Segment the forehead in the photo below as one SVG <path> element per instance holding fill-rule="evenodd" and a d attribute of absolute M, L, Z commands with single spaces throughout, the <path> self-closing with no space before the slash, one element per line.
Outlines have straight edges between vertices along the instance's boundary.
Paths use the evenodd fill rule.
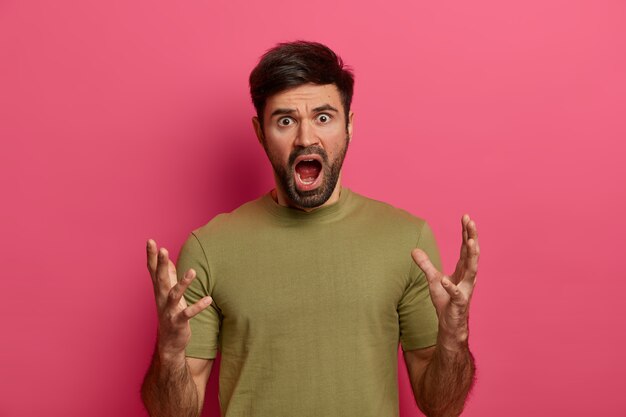
<path fill-rule="evenodd" d="M 279 108 L 289 108 L 301 111 L 306 111 L 325 104 L 329 104 L 341 111 L 341 100 L 340 92 L 334 84 L 319 85 L 315 84 L 304 84 L 278 93 L 272 96 L 267 99 L 265 113 L 270 113 Z"/>

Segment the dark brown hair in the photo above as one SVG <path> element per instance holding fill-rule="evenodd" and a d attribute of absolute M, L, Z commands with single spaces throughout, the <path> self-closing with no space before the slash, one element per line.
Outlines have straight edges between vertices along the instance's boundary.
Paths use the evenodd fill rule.
<path fill-rule="evenodd" d="M 351 69 L 343 65 L 343 60 L 329 48 L 321 43 L 300 40 L 296 41 L 280 43 L 266 52 L 251 73 L 249 79 L 251 97 L 261 125 L 263 127 L 263 114 L 267 100 L 270 96 L 291 88 L 308 83 L 312 83 L 321 85 L 334 84 L 340 92 L 346 120 L 346 127 L 349 122 L 349 112 L 353 94 L 354 76 Z"/>

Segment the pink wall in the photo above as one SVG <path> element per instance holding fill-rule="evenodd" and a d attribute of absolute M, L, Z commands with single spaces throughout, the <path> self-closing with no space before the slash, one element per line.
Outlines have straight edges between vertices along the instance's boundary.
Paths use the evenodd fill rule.
<path fill-rule="evenodd" d="M 271 188 L 270 167 L 253 135 L 246 78 L 261 53 L 278 41 L 302 38 L 326 42 L 356 69 L 354 138 L 345 165 L 345 183 L 355 191 L 395 204 L 429 220 L 437 236 L 447 271 L 451 271 L 459 254 L 459 217 L 466 211 L 476 219 L 481 241 L 481 267 L 472 307 L 470 341 L 478 364 L 478 381 L 464 416 L 626 416 L 624 344 L 626 340 L 624 254 L 626 199 L 626 7 L 624 1 L 409 1 L 318 3 L 271 0 L 251 5 L 242 0 L 199 2 L 135 1 L 5 1 L 0 4 L 0 167 L 3 286 L 0 307 L 0 416 L 144 416 L 138 390 L 153 347 L 156 322 L 143 245 L 149 236 L 176 254 L 189 231 Z M 417 415 L 405 371 L 401 368 L 401 416 Z M 212 376 L 208 401 L 215 401 L 217 379 Z M 217 406 L 211 404 L 204 416 L 218 416 Z"/>

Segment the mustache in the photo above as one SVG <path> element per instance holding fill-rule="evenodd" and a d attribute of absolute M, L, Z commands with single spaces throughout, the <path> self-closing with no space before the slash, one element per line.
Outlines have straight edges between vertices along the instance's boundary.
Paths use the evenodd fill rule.
<path fill-rule="evenodd" d="M 291 152 L 289 157 L 288 164 L 289 166 L 293 166 L 296 158 L 302 155 L 316 154 L 320 156 L 325 164 L 328 164 L 328 156 L 325 150 L 319 146 L 314 145 L 304 148 L 298 148 Z"/>

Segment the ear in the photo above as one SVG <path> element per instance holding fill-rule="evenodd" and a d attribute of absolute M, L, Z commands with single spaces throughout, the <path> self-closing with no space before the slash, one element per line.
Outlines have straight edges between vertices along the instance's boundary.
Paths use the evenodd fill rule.
<path fill-rule="evenodd" d="M 257 116 L 252 117 L 252 122 L 255 133 L 260 144 L 263 145 L 264 141 L 264 137 L 263 130 L 261 126 L 260 122 Z"/>
<path fill-rule="evenodd" d="M 347 127 L 348 133 L 349 143 L 352 139 L 353 125 L 354 112 L 352 111 L 350 111 L 349 116 L 349 123 Z"/>

